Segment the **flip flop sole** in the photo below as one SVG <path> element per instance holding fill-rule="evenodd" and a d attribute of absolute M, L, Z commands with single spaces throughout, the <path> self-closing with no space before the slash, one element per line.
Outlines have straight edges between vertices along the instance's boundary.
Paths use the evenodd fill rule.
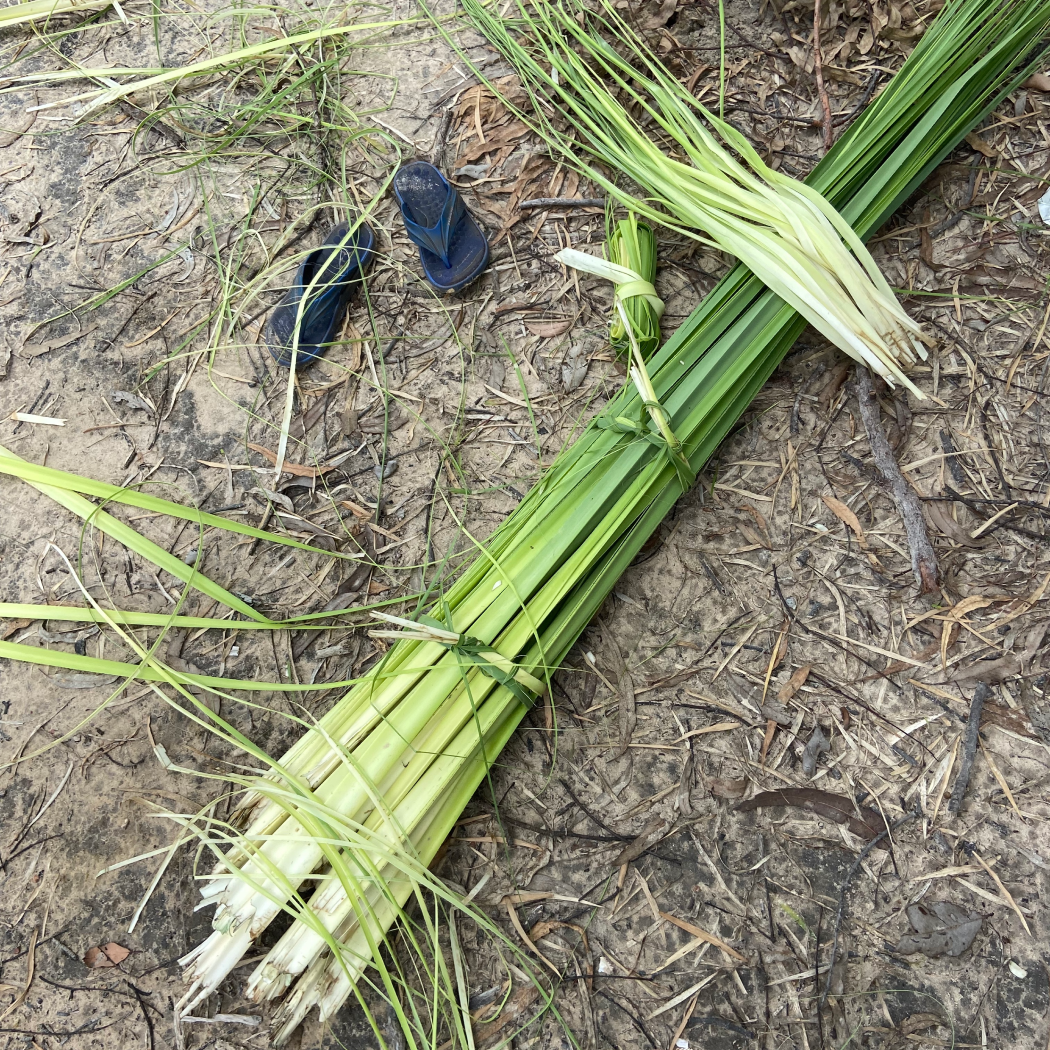
<path fill-rule="evenodd" d="M 322 246 L 311 253 L 297 271 L 292 287 L 274 310 L 267 325 L 266 340 L 270 354 L 279 365 L 290 368 L 297 321 L 299 326 L 299 340 L 296 350 L 296 371 L 320 359 L 339 333 L 351 294 L 362 281 L 373 260 L 374 232 L 366 222 L 357 228 L 354 241 L 343 246 L 339 245 L 347 232 L 347 224 L 341 224 L 331 231 Z M 312 280 L 316 289 L 299 316 L 299 302 Z M 342 267 L 327 277 L 324 269 L 332 267 L 334 259 Z"/>
<path fill-rule="evenodd" d="M 401 169 L 394 178 L 393 189 L 409 238 L 419 247 L 421 264 L 428 281 L 440 291 L 446 293 L 459 290 L 475 279 L 486 266 L 489 256 L 489 247 L 484 234 L 477 222 L 467 210 L 457 190 L 434 165 L 423 161 L 414 161 Z"/>
<path fill-rule="evenodd" d="M 468 212 L 464 217 L 449 246 L 449 260 L 451 265 L 446 267 L 440 257 L 424 248 L 420 247 L 420 261 L 428 281 L 436 288 L 446 294 L 460 290 L 469 284 L 481 274 L 487 265 L 489 257 L 489 244 L 476 221 Z"/>

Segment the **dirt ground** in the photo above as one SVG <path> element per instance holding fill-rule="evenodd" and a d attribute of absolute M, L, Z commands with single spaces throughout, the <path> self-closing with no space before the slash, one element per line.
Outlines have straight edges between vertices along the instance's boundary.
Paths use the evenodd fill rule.
<path fill-rule="evenodd" d="M 1050 468 L 1043 432 L 1048 367 L 1047 230 L 1036 207 L 1050 176 L 1048 95 L 1018 91 L 931 178 L 874 242 L 878 262 L 937 344 L 913 378 L 932 400 L 879 390 L 883 424 L 895 457 L 921 497 L 943 578 L 937 595 L 919 595 L 900 516 L 875 472 L 849 363 L 808 330 L 625 577 L 557 675 L 552 701 L 532 711 L 453 835 L 437 872 L 473 897 L 556 981 L 560 1024 L 519 980 L 510 987 L 491 941 L 461 924 L 479 1047 L 674 1047 L 1046 1048 L 1050 1034 L 1046 903 L 1050 890 L 1050 704 L 1045 696 Z M 601 208 L 521 208 L 530 198 L 595 196 L 474 85 L 428 28 L 408 24 L 341 52 L 325 86 L 379 133 L 361 137 L 308 75 L 319 48 L 254 62 L 240 79 L 221 72 L 83 114 L 81 101 L 32 113 L 27 108 L 87 91 L 90 81 L 28 82 L 29 74 L 86 67 L 177 65 L 297 31 L 333 14 L 308 7 L 213 18 L 192 3 L 150 8 L 133 0 L 120 10 L 63 16 L 44 34 L 5 29 L 0 124 L 0 443 L 22 457 L 287 531 L 324 546 L 344 510 L 326 498 L 312 467 L 337 461 L 325 481 L 341 500 L 384 513 L 370 575 L 338 560 L 198 529 L 127 507 L 113 513 L 274 616 L 413 595 L 445 556 L 505 517 L 571 435 L 624 381 L 606 341 L 610 299 L 603 282 L 564 272 L 553 253 L 604 240 Z M 160 812 L 194 813 L 215 798 L 233 755 L 141 683 L 121 683 L 4 660 L 0 685 L 0 1046 L 43 1050 L 174 1046 L 172 1005 L 184 992 L 176 960 L 209 932 L 210 912 L 196 911 L 193 851 L 179 850 L 128 931 L 175 830 Z M 379 192 L 398 159 L 437 149 L 494 244 L 490 271 L 461 297 L 441 302 L 429 292 L 388 195 L 371 212 L 383 254 L 337 348 L 299 377 L 289 460 L 304 468 L 274 494 L 272 465 L 287 384 L 260 342 L 265 315 L 287 285 L 290 259 Z M 805 175 L 822 153 L 810 2 L 727 3 L 727 114 L 783 172 Z M 4 478 L 0 598 L 12 602 L 83 603 L 62 551 L 94 595 L 118 608 L 170 612 L 180 588 L 23 482 Z M 346 680 L 379 657 L 363 613 L 350 629 L 315 634 L 169 633 L 166 656 L 211 674 L 305 683 Z M 832 3 L 822 33 L 823 70 L 838 131 L 887 80 L 930 18 L 930 4 Z M 657 47 L 706 102 L 718 97 L 718 4 L 667 1 L 634 11 Z M 659 278 L 668 334 L 729 267 L 726 258 L 661 234 Z M 266 1047 L 268 1031 L 235 972 L 184 1035 L 187 1048 Z M 273 754 L 294 740 L 293 699 L 315 715 L 336 701 L 338 690 L 266 697 L 264 710 L 223 702 L 222 714 Z M 910 905 L 951 902 L 980 929 L 957 956 L 903 953 Z M 120 641 L 56 621 L 5 620 L 5 640 L 128 660 Z M 355 1006 L 331 1026 L 306 1023 L 292 1047 L 377 1046 Z M 979 680 L 990 684 L 970 784 L 957 810 L 966 721 Z M 260 85 L 296 82 L 304 85 L 253 124 Z M 410 18 L 414 5 L 401 1 L 347 18 Z M 888 841 L 861 853 L 873 821 L 899 822 Z M 153 743 L 202 777 L 164 769 Z M 64 420 L 64 426 L 14 422 L 16 410 Z M 758 793 L 782 791 L 780 804 L 745 807 Z"/>

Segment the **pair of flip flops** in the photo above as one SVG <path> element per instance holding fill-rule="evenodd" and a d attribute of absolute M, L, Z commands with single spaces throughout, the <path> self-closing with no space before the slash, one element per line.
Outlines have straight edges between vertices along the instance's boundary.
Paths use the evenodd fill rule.
<path fill-rule="evenodd" d="M 292 286 L 272 313 L 265 338 L 272 356 L 281 366 L 290 367 L 294 358 L 297 369 L 318 360 L 340 331 L 350 296 L 363 279 L 374 258 L 375 233 L 364 220 L 352 231 L 346 223 L 334 227 L 321 246 L 308 254 L 296 273 Z M 398 170 L 392 185 L 410 239 L 419 246 L 421 264 L 428 281 L 443 294 L 458 291 L 477 277 L 487 264 L 489 252 L 487 240 L 459 194 L 436 167 L 424 161 L 415 161 Z"/>

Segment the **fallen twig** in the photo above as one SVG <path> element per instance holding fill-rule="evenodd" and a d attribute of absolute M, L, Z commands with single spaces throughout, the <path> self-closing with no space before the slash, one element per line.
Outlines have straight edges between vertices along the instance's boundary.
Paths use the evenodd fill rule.
<path fill-rule="evenodd" d="M 891 451 L 881 424 L 869 371 L 859 363 L 856 367 L 856 383 L 859 409 L 877 469 L 888 487 L 904 523 L 912 559 L 912 570 L 923 594 L 936 592 L 939 582 L 939 570 L 936 556 L 928 534 L 918 495 L 904 477 Z"/>
<path fill-rule="evenodd" d="M 952 796 L 949 802 L 948 813 L 952 816 L 957 815 L 960 811 L 970 778 L 978 746 L 981 716 L 985 700 L 990 694 L 990 690 L 986 682 L 982 681 L 977 684 L 972 700 L 963 740 L 963 751 L 958 774 L 952 788 Z"/>
<path fill-rule="evenodd" d="M 453 114 L 453 109 L 450 104 L 442 114 L 435 132 L 431 150 L 431 163 L 439 169 L 443 166 L 447 137 Z"/>
<path fill-rule="evenodd" d="M 595 198 L 553 198 L 539 198 L 521 202 L 518 207 L 522 210 L 540 208 L 563 207 L 569 208 L 574 207 L 605 207 L 605 199 Z"/>
<path fill-rule="evenodd" d="M 820 24 L 822 17 L 822 11 L 821 0 L 815 0 L 814 6 L 813 46 L 816 83 L 823 113 L 823 143 L 825 152 L 831 149 L 834 139 L 834 126 L 830 102 L 824 81 L 823 74 L 820 35 Z"/>

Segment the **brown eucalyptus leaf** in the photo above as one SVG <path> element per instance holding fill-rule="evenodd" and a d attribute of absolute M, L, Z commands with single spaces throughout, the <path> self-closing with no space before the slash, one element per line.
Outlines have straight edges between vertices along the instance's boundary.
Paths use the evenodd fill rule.
<path fill-rule="evenodd" d="M 979 661 L 954 675 L 952 679 L 957 685 L 973 681 L 983 681 L 989 685 L 1003 682 L 1007 678 L 1022 673 L 1038 653 L 1049 625 L 1044 623 L 1033 627 L 1027 635 L 1025 649 L 1021 652 L 1014 652 L 993 661 Z"/>
<path fill-rule="evenodd" d="M 115 942 L 110 942 L 103 946 L 94 946 L 88 949 L 83 959 L 84 964 L 90 968 L 112 968 L 117 966 L 128 958 L 131 953 L 129 949 Z"/>
<path fill-rule="evenodd" d="M 935 528 L 949 539 L 956 543 L 966 547 L 977 548 L 986 546 L 989 541 L 985 540 L 974 540 L 968 531 L 956 522 L 945 505 L 931 500 L 923 505 L 925 515 L 929 521 Z"/>
<path fill-rule="evenodd" d="M 851 832 L 861 838 L 870 839 L 886 830 L 886 824 L 880 813 L 868 807 L 856 807 L 848 797 L 812 788 L 787 788 L 762 792 L 735 806 L 736 810 L 746 812 L 766 807 L 797 807 L 846 825 Z M 855 811 L 859 808 L 860 816 Z"/>
<path fill-rule="evenodd" d="M 531 334 L 544 338 L 553 338 L 564 334 L 572 327 L 573 321 L 569 319 L 547 321 L 526 321 L 525 326 Z"/>
<path fill-rule="evenodd" d="M 881 570 L 881 565 L 871 549 L 858 518 L 854 512 L 844 503 L 836 498 L 826 495 L 821 498 L 830 511 L 856 536 L 858 544 L 867 556 L 873 568 Z"/>
<path fill-rule="evenodd" d="M 971 132 L 965 136 L 965 140 L 968 145 L 988 159 L 998 159 L 1000 156 L 1000 152 L 986 142 L 975 133 Z"/>

